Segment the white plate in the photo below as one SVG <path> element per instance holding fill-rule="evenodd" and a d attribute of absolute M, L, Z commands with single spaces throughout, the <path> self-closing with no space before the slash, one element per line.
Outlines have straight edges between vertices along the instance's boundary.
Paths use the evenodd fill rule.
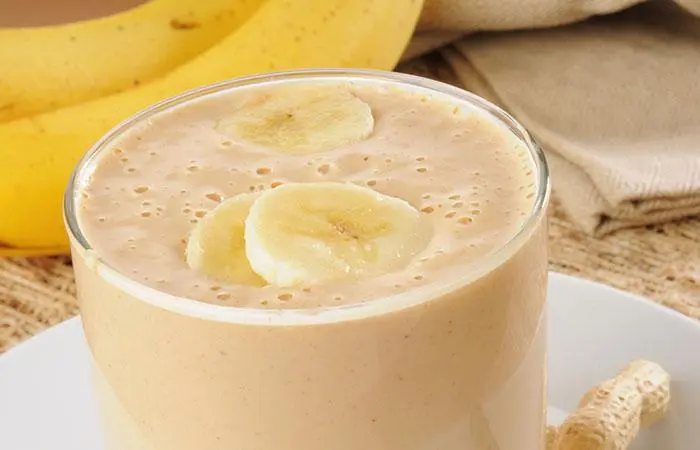
<path fill-rule="evenodd" d="M 698 448 L 700 421 L 700 325 L 693 320 L 646 300 L 594 283 L 553 273 L 550 277 L 549 306 L 549 386 L 550 420 L 555 422 L 561 419 L 561 412 L 573 408 L 581 394 L 594 384 L 612 375 L 632 359 L 645 357 L 661 364 L 672 374 L 672 406 L 668 417 L 663 423 L 643 432 L 633 447 L 634 450 L 694 450 Z M 102 450 L 95 407 L 89 386 L 89 371 L 87 350 L 79 319 L 72 319 L 48 330 L 20 345 L 0 358 L 0 450 Z"/>

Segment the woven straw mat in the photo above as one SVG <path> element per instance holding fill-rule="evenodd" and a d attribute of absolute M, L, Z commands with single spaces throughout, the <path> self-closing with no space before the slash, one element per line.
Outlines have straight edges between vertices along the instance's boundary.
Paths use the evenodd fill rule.
<path fill-rule="evenodd" d="M 596 239 L 577 230 L 567 219 L 557 203 L 556 189 L 549 218 L 550 230 L 550 266 L 552 270 L 577 276 L 608 284 L 618 288 L 640 294 L 689 316 L 700 320 L 700 218 L 692 218 L 660 225 L 621 231 L 602 239 Z M 78 310 L 75 295 L 75 286 L 69 257 L 46 257 L 42 258 L 0 258 L 0 353 L 43 330 L 77 314 Z M 437 56 L 428 56 L 399 67 L 404 71 L 450 81 L 445 67 Z"/>

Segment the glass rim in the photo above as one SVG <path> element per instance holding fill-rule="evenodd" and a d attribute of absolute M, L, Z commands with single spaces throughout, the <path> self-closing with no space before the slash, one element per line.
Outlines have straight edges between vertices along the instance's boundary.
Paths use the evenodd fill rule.
<path fill-rule="evenodd" d="M 497 268 L 528 239 L 542 218 L 548 204 L 551 189 L 548 165 L 543 151 L 527 130 L 508 113 L 496 105 L 470 92 L 442 82 L 408 74 L 366 69 L 305 69 L 259 74 L 227 80 L 193 89 L 159 102 L 131 116 L 115 126 L 87 150 L 73 169 L 64 194 L 63 205 L 64 222 L 74 249 L 82 252 L 85 259 L 93 249 L 80 227 L 76 212 L 80 196 L 79 192 L 85 181 L 85 170 L 113 142 L 129 130 L 156 115 L 202 97 L 245 86 L 299 79 L 326 79 L 330 78 L 363 79 L 397 83 L 412 88 L 419 88 L 445 95 L 462 102 L 500 122 L 525 145 L 533 161 L 536 175 L 536 193 L 532 209 L 516 233 L 489 253 L 465 265 L 465 275 L 447 281 L 435 282 L 386 297 L 382 297 L 355 304 L 309 308 L 261 308 L 214 304 L 166 293 L 141 283 L 114 268 L 99 255 L 92 255 L 90 262 L 98 274 L 117 288 L 140 300 L 173 312 L 203 319 L 229 323 L 242 323 L 252 325 L 295 325 L 331 323 L 396 311 L 422 303 L 422 299 L 436 297 L 464 286 Z"/>

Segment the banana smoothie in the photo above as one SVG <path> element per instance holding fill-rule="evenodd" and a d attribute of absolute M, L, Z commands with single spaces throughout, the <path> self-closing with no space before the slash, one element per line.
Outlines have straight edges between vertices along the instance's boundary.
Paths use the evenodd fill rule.
<path fill-rule="evenodd" d="M 225 83 L 168 101 L 121 125 L 92 149 L 76 170 L 66 197 L 66 218 L 71 237 L 82 318 L 94 365 L 94 386 L 99 401 L 107 448 L 111 450 L 330 450 L 541 450 L 545 412 L 545 326 L 547 177 L 542 157 L 525 131 L 497 108 L 460 90 L 418 78 L 394 74 L 322 72 L 266 76 Z"/>

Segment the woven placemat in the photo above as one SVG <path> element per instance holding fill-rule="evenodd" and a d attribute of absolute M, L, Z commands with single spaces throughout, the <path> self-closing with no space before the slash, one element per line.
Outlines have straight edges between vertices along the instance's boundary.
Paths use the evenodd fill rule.
<path fill-rule="evenodd" d="M 689 316 L 700 320 L 700 218 L 693 218 L 651 227 L 624 230 L 602 239 L 593 238 L 576 229 L 565 216 L 557 201 L 556 188 L 553 203 L 549 212 L 550 266 L 553 270 L 605 283 L 621 289 L 640 294 Z M 78 313 L 72 269 L 68 257 L 16 258 L 0 259 L 0 353 L 37 333 Z M 403 71 L 451 81 L 449 72 L 437 55 L 430 55 L 401 66 Z"/>

